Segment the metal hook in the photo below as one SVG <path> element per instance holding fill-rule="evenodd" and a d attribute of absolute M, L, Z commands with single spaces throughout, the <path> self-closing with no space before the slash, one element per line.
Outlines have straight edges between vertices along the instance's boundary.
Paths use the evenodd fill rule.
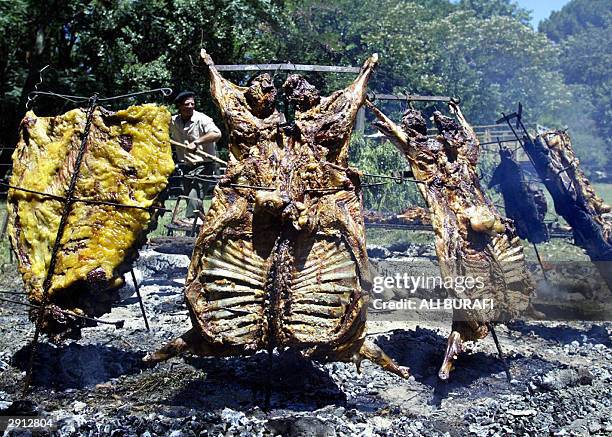
<path fill-rule="evenodd" d="M 406 106 L 402 111 L 403 112 L 407 111 L 409 109 L 414 109 L 413 105 L 413 101 L 409 98 L 409 93 L 407 88 L 404 88 L 403 90 L 405 98 Z"/>
<path fill-rule="evenodd" d="M 276 69 L 275 69 L 273 74 L 272 76 L 272 80 L 274 80 L 277 76 L 279 72 L 281 69 L 281 64 L 279 64 Z M 258 65 L 258 69 L 260 69 L 259 67 Z"/>
<path fill-rule="evenodd" d="M 196 68 L 200 69 L 204 67 L 203 66 L 198 64 L 194 63 L 192 56 L 192 55 L 187 56 L 189 57 L 192 68 Z"/>
<path fill-rule="evenodd" d="M 34 92 L 29 93 L 27 97 L 27 101 L 25 105 L 26 110 L 30 110 L 33 103 L 37 96 L 35 93 L 35 91 L 38 91 L 38 87 L 43 83 L 42 73 L 47 69 L 50 68 L 50 64 L 46 64 L 43 68 L 39 70 L 39 82 L 34 85 L 34 91 Z"/>

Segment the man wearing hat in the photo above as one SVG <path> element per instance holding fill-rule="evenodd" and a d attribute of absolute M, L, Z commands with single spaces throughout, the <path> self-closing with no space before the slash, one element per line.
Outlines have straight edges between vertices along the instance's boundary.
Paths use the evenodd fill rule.
<path fill-rule="evenodd" d="M 179 113 L 173 116 L 170 127 L 170 138 L 176 142 L 185 145 L 176 147 L 177 162 L 182 165 L 186 176 L 196 176 L 210 179 L 210 175 L 214 174 L 216 164 L 206 154 L 216 156 L 217 152 L 215 142 L 221 139 L 221 132 L 210 117 L 195 110 L 195 93 L 190 91 L 183 91 L 176 96 L 175 102 L 178 107 Z M 194 210 L 202 210 L 202 200 L 212 183 L 184 177 L 183 182 L 184 194 L 195 200 L 189 199 L 186 211 L 186 219 L 182 220 L 180 224 L 191 224 L 195 216 Z"/>

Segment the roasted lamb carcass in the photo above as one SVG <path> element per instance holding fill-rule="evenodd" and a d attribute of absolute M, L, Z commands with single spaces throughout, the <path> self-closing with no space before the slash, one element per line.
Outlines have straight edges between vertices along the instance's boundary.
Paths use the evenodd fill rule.
<path fill-rule="evenodd" d="M 327 97 L 321 97 L 316 89 L 300 76 L 291 74 L 284 85 L 285 96 L 295 109 L 295 121 L 288 124 L 274 106 L 276 90 L 268 74 L 261 75 L 248 87 L 239 87 L 221 77 L 209 56 L 204 51 L 202 56 L 209 69 L 212 95 L 220 109 L 229 132 L 231 157 L 226 174 L 215 189 L 211 206 L 197 240 L 186 282 L 186 298 L 193 326 L 187 333 L 144 359 L 149 362 L 157 362 L 187 350 L 207 356 L 249 355 L 261 350 L 272 352 L 274 348 L 292 348 L 313 359 L 360 362 L 366 358 L 405 378 L 408 371 L 399 367 L 378 347 L 365 339 L 366 303 L 369 283 L 359 175 L 347 167 L 348 143 L 357 111 L 364 101 L 367 81 L 377 61 L 376 55 L 367 60 L 360 74 L 350 86 Z"/>
<path fill-rule="evenodd" d="M 544 221 L 547 210 L 546 200 L 543 191 L 533 183 L 526 180 L 523 170 L 513 157 L 511 150 L 503 147 L 500 150 L 500 163 L 493 174 L 489 187 L 498 185 L 503 197 L 506 215 L 513 220 L 518 236 L 535 244 L 545 242 L 550 239 L 548 229 Z"/>
<path fill-rule="evenodd" d="M 608 286 L 612 291 L 612 276 L 610 265 L 612 258 L 612 222 L 609 217 L 610 207 L 595 192 L 593 187 L 580 168 L 578 160 L 572 148 L 569 135 L 564 131 L 550 131 L 538 135 L 534 141 L 527 140 L 524 145 L 524 149 L 531 159 L 539 175 L 553 199 L 556 212 L 563 217 L 572 228 L 575 242 L 579 246 L 583 248 L 594 262 Z"/>
<path fill-rule="evenodd" d="M 484 286 L 472 288 L 461 293 L 452 290 L 453 297 L 475 299 L 493 299 L 493 308 L 454 310 L 452 329 L 444 359 L 438 375 L 442 379 L 447 379 L 453 366 L 453 361 L 460 352 L 464 341 L 481 339 L 487 336 L 491 322 L 514 317 L 529 307 L 530 298 L 534 291 L 534 285 L 526 268 L 522 246 L 510 220 L 501 216 L 483 193 L 476 170 L 479 147 L 477 137 L 464 118 L 458 106 L 451 102 L 450 107 L 458 122 L 435 111 L 433 119 L 440 134 L 436 138 L 428 139 L 426 122 L 419 111 L 409 109 L 404 115 L 400 128 L 369 102 L 379 121 L 374 125 L 385 135 L 405 154 L 411 166 L 415 178 L 420 182 L 418 186 L 430 210 L 441 274 L 445 278 L 471 277 L 475 279 L 480 278 Z"/>
<path fill-rule="evenodd" d="M 46 301 L 43 303 L 43 288 L 63 210 L 64 200 L 73 174 L 86 120 L 86 112 L 79 108 L 56 117 L 38 117 L 32 112 L 27 113 L 21 124 L 21 137 L 13 156 L 12 186 L 50 195 L 46 196 L 15 188 L 9 190 L 7 204 L 9 215 L 9 237 L 17 258 L 29 301 L 35 305 L 50 304 L 43 320 L 42 330 L 57 340 L 67 336 L 78 336 L 84 319 L 73 317 L 70 313 L 97 317 L 109 311 L 119 286 L 123 283 L 122 274 L 129 270 L 139 247 L 144 241 L 152 216 L 148 210 L 80 202 L 73 203 L 57 253 L 56 263 Z M 174 169 L 168 132 L 170 113 L 164 108 L 153 105 L 141 105 L 112 113 L 99 108 L 95 109 L 73 198 L 149 208 L 167 183 L 167 179 Z"/>

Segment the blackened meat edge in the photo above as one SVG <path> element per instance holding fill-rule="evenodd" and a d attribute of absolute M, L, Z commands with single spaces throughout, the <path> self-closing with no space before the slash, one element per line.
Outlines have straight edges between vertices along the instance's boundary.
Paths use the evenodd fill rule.
<path fill-rule="evenodd" d="M 479 147 L 478 139 L 456 104 L 452 102 L 448 105 L 457 120 L 435 112 L 433 118 L 438 131 L 436 138 L 427 138 L 427 124 L 419 111 L 409 109 L 404 115 L 401 128 L 370 103 L 366 102 L 379 120 L 374 126 L 389 138 L 407 158 L 415 178 L 419 181 L 418 187 L 430 210 L 441 274 L 445 278 L 471 277 L 481 279 L 484 285 L 460 292 L 452 290 L 453 298 L 492 299 L 494 307 L 480 310 L 468 309 L 454 310 L 452 329 L 443 363 L 439 372 L 440 379 L 448 379 L 454 360 L 462 350 L 463 341 L 478 340 L 487 336 L 490 323 L 515 317 L 530 307 L 530 298 L 534 291 L 534 284 L 526 268 L 522 246 L 511 220 L 501 216 L 482 191 L 476 169 Z"/>
<path fill-rule="evenodd" d="M 506 215 L 513 220 L 518 235 L 521 239 L 525 239 L 534 244 L 546 242 L 550 239 L 548 229 L 544 221 L 547 210 L 546 200 L 542 189 L 533 183 L 526 180 L 523 170 L 513 157 L 511 149 L 500 147 L 500 162 L 493 175 L 488 187 L 499 186 L 504 202 Z"/>
<path fill-rule="evenodd" d="M 526 141 L 524 147 L 533 162 L 537 172 L 552 196 L 556 212 L 563 217 L 572 228 L 575 243 L 584 249 L 595 264 L 611 291 L 612 289 L 612 222 L 609 216 L 611 209 L 595 192 L 592 185 L 580 168 L 579 161 L 572 148 L 569 135 L 564 131 L 548 131 L 537 136 L 534 141 Z"/>

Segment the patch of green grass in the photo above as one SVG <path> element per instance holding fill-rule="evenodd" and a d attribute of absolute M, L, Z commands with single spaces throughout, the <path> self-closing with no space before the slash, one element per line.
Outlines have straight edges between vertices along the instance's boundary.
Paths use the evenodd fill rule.
<path fill-rule="evenodd" d="M 402 243 L 423 244 L 432 243 L 434 242 L 434 234 L 431 232 L 390 229 L 370 228 L 369 229 L 366 224 L 366 240 L 368 245 L 390 246 L 391 244 Z"/>
<path fill-rule="evenodd" d="M 166 235 L 166 225 L 170 223 L 172 216 L 172 211 L 176 203 L 176 199 L 169 199 L 165 201 L 164 206 L 165 208 L 170 210 L 170 212 L 166 212 L 161 216 L 158 219 L 157 223 L 157 227 L 151 231 L 148 235 L 149 238 L 154 237 L 162 236 Z"/>
<path fill-rule="evenodd" d="M 163 236 L 167 235 L 167 230 L 166 225 L 170 223 L 172 219 L 173 211 L 177 203 L 177 199 L 167 199 L 164 206 L 167 210 L 170 210 L 158 219 L 157 227 L 149 233 L 149 238 L 154 237 Z M 184 213 L 186 205 L 184 201 L 180 201 L 179 208 L 177 212 L 176 217 L 180 219 L 185 217 L 185 213 Z M 211 203 L 211 197 L 206 197 L 203 201 L 204 211 L 208 211 Z"/>
<path fill-rule="evenodd" d="M 539 244 L 537 246 L 538 251 L 543 261 L 554 262 L 577 261 L 588 261 L 590 260 L 583 249 L 573 244 L 573 240 L 571 239 L 552 239 L 548 242 Z M 521 240 L 523 245 L 527 261 L 537 261 L 537 256 L 532 244 L 525 240 Z"/>
<path fill-rule="evenodd" d="M 410 243 L 417 244 L 434 243 L 434 233 L 428 232 L 371 228 L 366 230 L 367 241 L 368 245 L 375 245 L 388 246 L 394 243 Z M 542 259 L 549 262 L 570 261 L 590 261 L 583 249 L 573 244 L 573 239 L 555 239 L 538 245 L 538 251 Z M 612 184 L 598 183 L 594 185 L 595 191 L 607 204 L 612 204 Z M 548 191 L 545 190 L 548 204 L 548 209 L 546 220 L 558 220 L 560 224 L 566 225 L 565 220 L 557 215 L 554 209 L 554 205 Z M 537 257 L 532 244 L 526 241 L 522 241 L 527 261 L 537 261 Z M 498 206 L 503 205 L 503 200 L 500 194 L 493 190 L 488 190 L 488 194 L 494 204 Z M 499 211 L 504 215 L 504 209 L 500 206 Z"/>

